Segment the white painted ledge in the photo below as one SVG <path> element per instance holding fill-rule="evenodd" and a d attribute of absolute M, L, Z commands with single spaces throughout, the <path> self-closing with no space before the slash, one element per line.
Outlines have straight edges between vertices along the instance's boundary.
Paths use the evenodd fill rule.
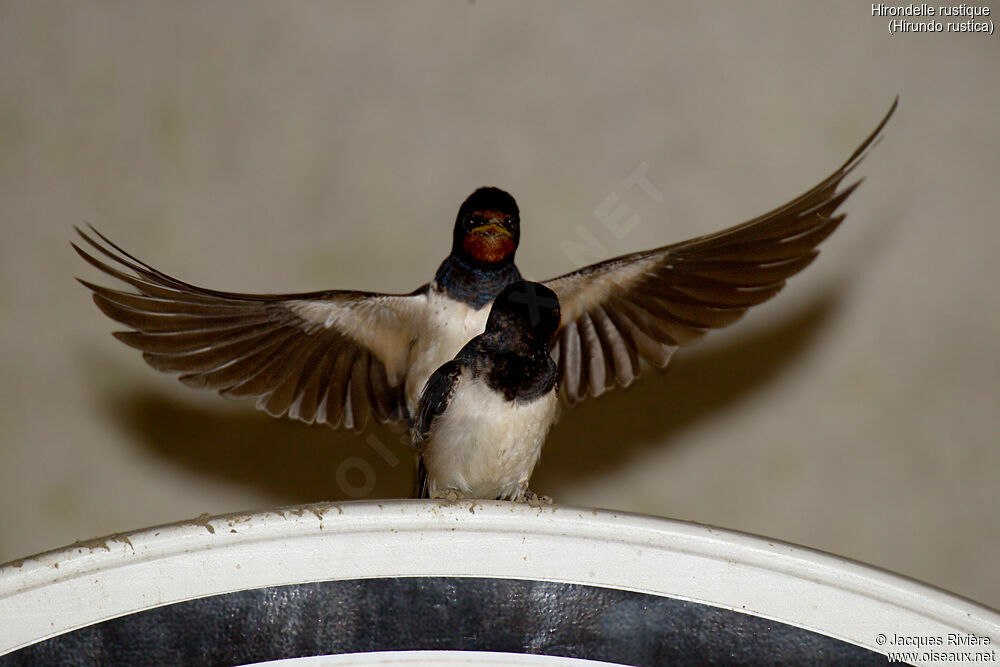
<path fill-rule="evenodd" d="M 0 654 L 66 631 L 152 607 L 238 590 L 317 581 L 409 576 L 466 576 L 543 580 L 622 589 L 689 600 L 769 618 L 882 652 L 893 648 L 876 643 L 879 636 L 943 636 L 953 633 L 991 638 L 992 645 L 970 647 L 974 650 L 1000 650 L 1000 613 L 926 585 L 835 556 L 750 535 L 686 522 L 606 511 L 554 506 L 537 508 L 506 502 L 446 502 L 431 500 L 322 504 L 197 519 L 93 540 L 0 566 Z"/>

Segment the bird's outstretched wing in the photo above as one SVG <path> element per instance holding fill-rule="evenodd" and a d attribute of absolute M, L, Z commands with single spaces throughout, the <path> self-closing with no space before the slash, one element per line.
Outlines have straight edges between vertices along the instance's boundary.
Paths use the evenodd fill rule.
<path fill-rule="evenodd" d="M 276 295 L 251 295 L 210 290 L 182 282 L 143 263 L 91 228 L 101 242 L 77 228 L 93 255 L 73 243 L 73 247 L 89 264 L 135 288 L 136 292 L 121 291 L 79 280 L 92 291 L 95 303 L 108 316 L 132 329 L 114 334 L 119 340 L 142 351 L 144 360 L 156 370 L 179 373 L 184 385 L 217 390 L 228 397 L 257 397 L 257 406 L 271 414 L 361 430 L 371 416 L 385 423 L 407 418 L 401 387 L 405 377 L 407 357 L 414 334 L 413 323 L 421 308 L 417 295 L 394 295 L 349 291 L 333 291 Z M 111 260 L 111 265 L 97 258 L 101 255 Z"/>
<path fill-rule="evenodd" d="M 818 255 L 817 245 L 827 238 L 846 216 L 836 211 L 861 181 L 840 189 L 842 182 L 874 146 L 897 105 L 897 99 L 879 125 L 843 165 L 811 190 L 773 211 L 726 230 L 668 246 L 617 257 L 544 282 L 558 295 L 562 310 L 561 327 L 552 352 L 558 363 L 561 389 L 571 405 L 588 396 L 597 396 L 616 385 L 628 386 L 639 373 L 639 358 L 664 368 L 676 348 L 700 338 L 707 330 L 727 326 L 740 318 L 747 309 L 776 295 L 788 278 L 803 269 Z"/>

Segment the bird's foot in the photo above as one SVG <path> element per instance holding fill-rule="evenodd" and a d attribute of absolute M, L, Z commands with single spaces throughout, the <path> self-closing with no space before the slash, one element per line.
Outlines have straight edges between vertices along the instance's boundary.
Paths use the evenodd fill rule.
<path fill-rule="evenodd" d="M 553 499 L 549 496 L 545 495 L 539 495 L 529 490 L 525 493 L 524 500 L 530 507 L 540 507 L 554 504 L 553 503 Z"/>
<path fill-rule="evenodd" d="M 434 490 L 428 496 L 433 499 L 441 499 L 450 502 L 456 502 L 465 499 L 465 495 L 459 490 L 452 488 L 448 488 L 440 490 Z"/>
<path fill-rule="evenodd" d="M 528 487 L 528 483 L 526 479 L 519 484 L 518 493 L 511 499 L 515 502 L 524 502 L 533 507 L 539 507 L 553 504 L 553 500 L 550 496 L 539 495 L 532 491 Z"/>

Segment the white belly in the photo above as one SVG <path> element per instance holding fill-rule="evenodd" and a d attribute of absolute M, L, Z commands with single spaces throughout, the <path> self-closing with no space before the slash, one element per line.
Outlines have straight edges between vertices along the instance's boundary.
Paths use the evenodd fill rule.
<path fill-rule="evenodd" d="M 423 456 L 428 475 L 429 490 L 432 495 L 452 488 L 471 498 L 514 498 L 525 488 L 539 456 L 541 448 L 556 415 L 558 400 L 554 391 L 525 404 L 506 401 L 483 383 L 472 381 L 467 370 L 446 411 L 435 420 L 431 439 L 425 446 Z"/>
<path fill-rule="evenodd" d="M 483 332 L 492 302 L 477 310 L 447 297 L 432 288 L 427 293 L 426 319 L 420 328 L 421 335 L 414 343 L 410 351 L 405 388 L 406 403 L 411 415 L 416 415 L 420 394 L 429 376 L 442 365 L 451 360 L 471 338 Z"/>

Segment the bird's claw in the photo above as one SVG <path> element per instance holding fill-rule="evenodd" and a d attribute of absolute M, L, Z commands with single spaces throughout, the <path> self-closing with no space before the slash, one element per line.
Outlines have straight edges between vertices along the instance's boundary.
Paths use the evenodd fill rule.
<path fill-rule="evenodd" d="M 436 490 L 430 493 L 429 497 L 433 499 L 440 499 L 449 502 L 456 502 L 465 498 L 464 494 L 459 490 L 452 488 L 447 488 L 440 491 Z"/>
<path fill-rule="evenodd" d="M 554 503 L 552 497 L 537 494 L 528 488 L 528 482 L 525 480 L 520 483 L 518 493 L 511 499 L 515 502 L 524 502 L 533 507 L 540 507 L 544 505 L 550 505 Z"/>

